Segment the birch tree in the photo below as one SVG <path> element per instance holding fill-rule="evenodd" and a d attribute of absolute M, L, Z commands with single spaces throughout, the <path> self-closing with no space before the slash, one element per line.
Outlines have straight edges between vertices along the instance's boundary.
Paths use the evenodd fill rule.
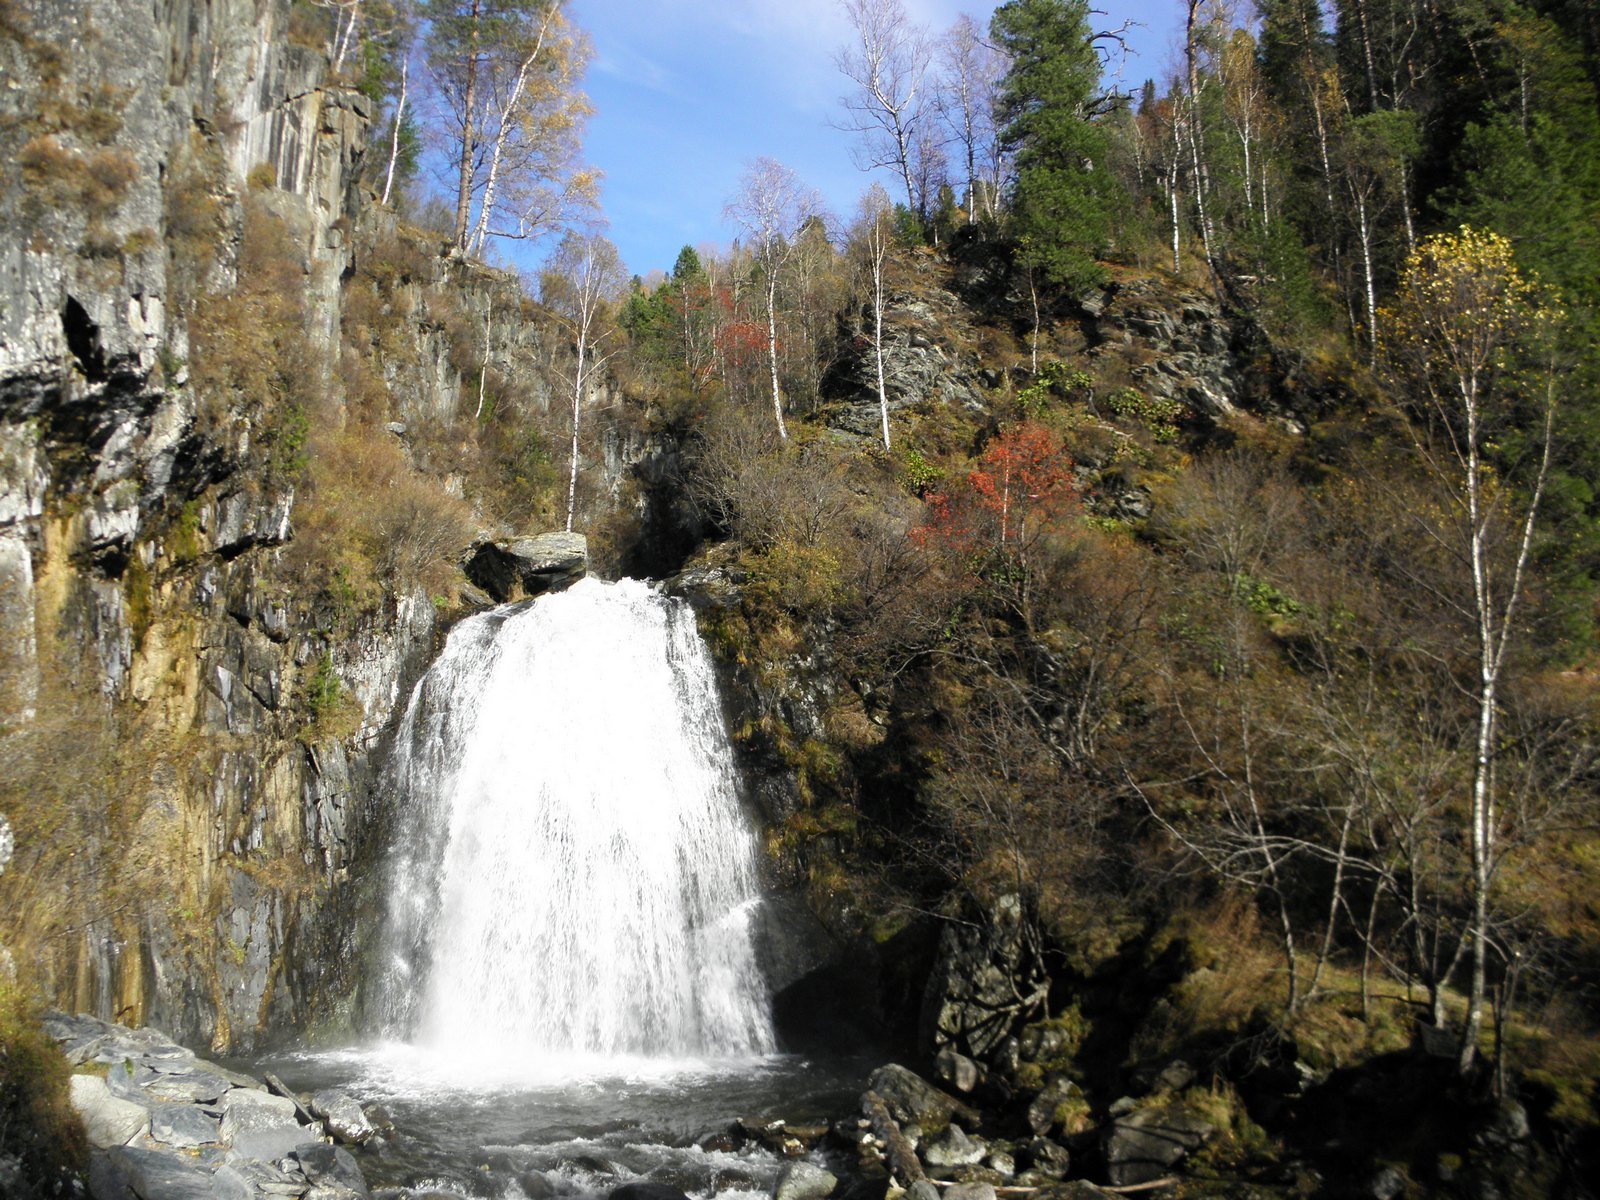
<path fill-rule="evenodd" d="M 855 32 L 854 42 L 838 51 L 834 59 L 840 71 L 855 85 L 855 90 L 840 100 L 847 114 L 843 127 L 861 137 L 855 152 L 856 163 L 863 171 L 886 167 L 898 173 L 905 188 L 907 209 L 926 217 L 925 206 L 919 203 L 914 181 L 917 134 L 927 110 L 925 91 L 932 55 L 928 31 L 910 20 L 901 0 L 841 0 L 841 5 Z"/>
<path fill-rule="evenodd" d="M 1552 459 L 1556 406 L 1555 374 L 1546 365 L 1528 361 L 1552 318 L 1535 282 L 1518 271 L 1509 241 L 1497 234 L 1467 228 L 1425 239 L 1408 259 L 1394 305 L 1386 313 L 1388 361 L 1420 410 L 1418 449 L 1446 502 L 1444 519 L 1433 533 L 1465 567 L 1470 579 L 1448 605 L 1470 626 L 1474 665 L 1471 688 L 1476 716 L 1468 825 L 1471 870 L 1470 979 L 1458 1061 L 1458 1070 L 1465 1075 L 1475 1061 L 1486 991 L 1491 896 L 1502 857 L 1503 829 L 1496 788 L 1500 695 L 1519 622 L 1537 522 Z M 1526 461 L 1507 461 L 1507 445 L 1526 445 Z M 1511 418 L 1522 409 L 1520 432 Z"/>
<path fill-rule="evenodd" d="M 592 387 L 593 379 L 612 355 L 603 348 L 614 330 L 606 323 L 606 312 L 625 285 L 625 272 L 615 246 L 601 235 L 569 232 L 559 245 L 543 278 L 543 299 L 572 340 L 573 364 L 570 376 L 572 412 L 565 530 L 571 533 L 575 518 L 577 481 L 580 463 L 580 427 L 583 405 Z"/>
<path fill-rule="evenodd" d="M 427 0 L 423 13 L 428 25 L 426 60 L 445 131 L 456 192 L 453 238 L 460 251 L 480 254 L 488 237 L 529 240 L 548 232 L 592 200 L 597 176 L 579 164 L 579 141 L 590 107 L 578 86 L 589 57 L 588 41 L 566 19 L 563 0 Z"/>
<path fill-rule="evenodd" d="M 971 17 L 963 13 L 938 42 L 939 87 L 937 93 L 939 112 L 953 145 L 959 148 L 960 164 L 965 173 L 964 207 L 969 225 L 982 214 L 991 218 L 997 216 L 999 191 L 997 160 L 998 135 L 993 114 L 999 81 L 1004 73 L 1004 59 L 983 37 L 982 30 Z"/>
<path fill-rule="evenodd" d="M 885 269 L 892 233 L 892 207 L 887 192 L 875 182 L 861 200 L 858 219 L 858 243 L 868 275 L 868 298 L 872 328 L 871 339 L 875 371 L 875 380 L 881 419 L 881 434 L 885 450 L 889 450 L 891 445 L 883 344 L 883 321 L 886 304 Z"/>
<path fill-rule="evenodd" d="M 800 179 L 793 170 L 770 158 L 760 157 L 753 162 L 742 177 L 739 190 L 727 204 L 723 214 L 747 236 L 749 249 L 761 271 L 772 404 L 780 438 L 788 439 L 778 367 L 779 355 L 777 325 L 779 284 L 795 255 L 802 226 L 822 209 L 820 196 Z"/>

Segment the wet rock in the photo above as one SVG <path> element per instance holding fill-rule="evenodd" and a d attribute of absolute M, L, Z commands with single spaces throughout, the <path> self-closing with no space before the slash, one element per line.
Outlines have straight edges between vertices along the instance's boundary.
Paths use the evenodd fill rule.
<path fill-rule="evenodd" d="M 696 1143 L 698 1148 L 708 1153 L 731 1153 L 738 1149 L 745 1141 L 742 1131 L 737 1126 L 727 1129 L 715 1130 L 701 1136 Z"/>
<path fill-rule="evenodd" d="M 90 1145 L 98 1148 L 121 1147 L 147 1131 L 150 1123 L 150 1114 L 145 1107 L 135 1102 L 112 1095 L 105 1081 L 97 1076 L 75 1075 L 70 1078 L 70 1102 L 83 1123 Z"/>
<path fill-rule="evenodd" d="M 926 1133 L 934 1133 L 947 1127 L 954 1118 L 969 1126 L 979 1124 L 979 1114 L 969 1106 L 952 1096 L 936 1088 L 903 1066 L 891 1063 L 879 1068 L 869 1079 L 868 1090 L 877 1093 L 884 1101 L 890 1113 L 902 1126 L 917 1125 Z"/>
<path fill-rule="evenodd" d="M 941 1200 L 941 1190 L 933 1183 L 925 1179 L 915 1181 L 906 1191 L 906 1200 Z"/>
<path fill-rule="evenodd" d="M 483 542 L 475 548 L 464 567 L 469 579 L 500 603 L 516 595 L 535 596 L 564 588 L 584 576 L 588 567 L 587 540 L 582 534 L 558 532 L 500 542 Z"/>
<path fill-rule="evenodd" d="M 307 1140 L 307 1130 L 299 1124 L 294 1103 L 285 1098 L 247 1089 L 233 1089 L 222 1098 L 223 1115 L 220 1128 L 222 1138 L 239 1156 L 264 1161 L 273 1161 L 286 1157 Z"/>
<path fill-rule="evenodd" d="M 994 1185 L 986 1182 L 967 1182 L 943 1189 L 943 1200 L 998 1200 Z"/>
<path fill-rule="evenodd" d="M 779 1174 L 773 1192 L 774 1200 L 822 1200 L 833 1193 L 838 1183 L 837 1177 L 823 1168 L 801 1161 L 788 1163 Z"/>
<path fill-rule="evenodd" d="M 969 1136 L 959 1126 L 951 1125 L 940 1135 L 923 1143 L 919 1148 L 919 1156 L 930 1167 L 940 1168 L 961 1166 L 980 1163 L 988 1152 L 988 1146 L 981 1140 Z"/>
<path fill-rule="evenodd" d="M 331 1089 L 326 1089 L 313 1094 L 309 1105 L 311 1112 L 324 1121 L 329 1132 L 342 1141 L 353 1144 L 363 1144 L 376 1135 L 377 1131 L 357 1102 L 346 1093 Z"/>
<path fill-rule="evenodd" d="M 320 1143 L 307 1143 L 296 1147 L 294 1155 L 311 1186 L 306 1200 L 365 1200 L 370 1194 L 364 1176 L 350 1153 L 342 1148 Z"/>
<path fill-rule="evenodd" d="M 613 1189 L 609 1194 L 608 1200 L 689 1200 L 685 1193 L 676 1188 L 649 1181 L 635 1181 Z"/>
<path fill-rule="evenodd" d="M 1215 1129 L 1208 1122 L 1176 1105 L 1155 1105 L 1115 1119 L 1103 1136 L 1108 1174 L 1113 1185 L 1125 1186 L 1149 1182 L 1162 1177 L 1215 1134 Z"/>
<path fill-rule="evenodd" d="M 1384 1167 L 1375 1173 L 1367 1182 L 1362 1194 L 1372 1200 L 1395 1200 L 1404 1193 L 1406 1186 L 1405 1177 L 1395 1167 Z"/>

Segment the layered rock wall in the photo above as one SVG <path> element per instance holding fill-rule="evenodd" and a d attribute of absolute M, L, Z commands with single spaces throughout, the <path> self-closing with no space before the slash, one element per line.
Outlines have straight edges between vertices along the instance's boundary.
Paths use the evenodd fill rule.
<path fill-rule="evenodd" d="M 245 1047 L 270 1032 L 326 1019 L 348 987 L 360 898 L 345 886 L 352 862 L 374 845 L 375 754 L 391 716 L 433 650 L 439 623 L 433 598 L 418 586 L 386 596 L 373 612 L 331 613 L 297 587 L 287 551 L 296 534 L 296 474 L 282 469 L 268 412 L 210 402 L 191 385 L 191 327 L 212 296 L 226 295 L 238 273 L 243 210 L 249 203 L 282 231 L 310 344 L 337 412 L 343 285 L 359 256 L 396 230 L 359 184 L 373 111 L 367 97 L 330 77 L 327 54 L 292 26 L 286 0 L 9 0 L 0 15 L 0 213 L 0 455 L 0 711 L 9 753 L 67 797 L 50 799 L 19 778 L 0 800 L 17 832 L 19 859 L 50 858 L 54 875 L 14 895 L 14 965 L 69 1007 L 225 1048 Z M 470 325 L 497 307 L 500 344 L 528 343 L 514 280 L 438 257 L 430 246 L 395 292 L 408 355 L 384 367 L 398 416 L 418 421 L 454 410 L 463 370 L 428 302 L 445 295 Z M 83 851 L 51 855 L 48 839 L 84 839 Z M 67 776 L 94 766 L 95 788 L 72 787 Z M 332 701 L 354 714 L 340 724 L 323 720 Z"/>

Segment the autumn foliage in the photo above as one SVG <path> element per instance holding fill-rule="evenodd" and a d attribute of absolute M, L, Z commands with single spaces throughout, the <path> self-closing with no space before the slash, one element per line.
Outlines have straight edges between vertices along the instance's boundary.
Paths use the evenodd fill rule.
<path fill-rule="evenodd" d="M 1072 472 L 1072 463 L 1056 434 L 1041 424 L 1029 422 L 1011 428 L 990 441 L 959 487 L 926 496 L 927 521 L 913 533 L 920 544 L 945 548 L 972 559 L 995 554 L 1021 561 L 1040 538 L 1056 529 L 1075 506 L 1078 495 Z"/>

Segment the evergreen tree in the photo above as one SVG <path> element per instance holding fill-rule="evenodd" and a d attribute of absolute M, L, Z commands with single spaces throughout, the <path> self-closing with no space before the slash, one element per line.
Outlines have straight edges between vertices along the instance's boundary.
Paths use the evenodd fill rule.
<path fill-rule="evenodd" d="M 1111 183 L 1106 167 L 1107 148 L 1104 133 L 1093 119 L 1099 98 L 1100 68 L 1083 0 L 1010 0 L 994 12 L 990 31 L 998 47 L 1011 58 L 1011 66 L 1001 84 L 998 107 L 1004 145 L 1015 154 L 1016 169 L 1012 202 L 1014 226 L 1025 264 L 1044 280 L 1070 289 L 1093 285 L 1104 276 L 1095 256 L 1104 249 L 1108 238 Z"/>

